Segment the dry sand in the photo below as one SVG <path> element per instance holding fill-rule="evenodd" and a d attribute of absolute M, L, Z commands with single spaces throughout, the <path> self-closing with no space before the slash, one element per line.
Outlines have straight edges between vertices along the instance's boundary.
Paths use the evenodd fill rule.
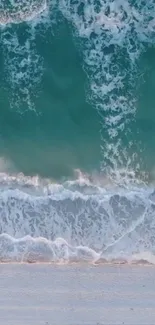
<path fill-rule="evenodd" d="M 101 265 L 96 267 L 87 265 L 77 266 L 61 266 L 29 264 L 0 264 L 0 325 L 75 325 L 118 324 L 155 325 L 155 268 L 151 266 L 113 266 Z"/>

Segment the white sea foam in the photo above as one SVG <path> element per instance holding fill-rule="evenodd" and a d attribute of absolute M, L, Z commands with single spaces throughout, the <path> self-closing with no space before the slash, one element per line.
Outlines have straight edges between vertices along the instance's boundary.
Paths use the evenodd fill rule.
<path fill-rule="evenodd" d="M 140 54 L 145 50 L 146 44 L 153 44 L 155 37 L 155 5 L 153 0 L 149 0 L 145 5 L 142 0 L 133 1 L 129 0 L 98 1 L 88 0 L 84 2 L 71 0 L 47 1 L 25 0 L 21 2 L 16 0 L 12 1 L 6 1 L 0 0 L 0 16 L 4 20 L 8 20 L 9 28 L 2 33 L 2 39 L 5 62 L 6 76 L 11 90 L 12 106 L 18 106 L 24 110 L 22 100 L 28 108 L 35 109 L 34 100 L 36 89 L 41 82 L 43 71 L 43 59 L 38 54 L 36 50 L 35 39 L 39 24 L 42 24 L 42 29 L 46 29 L 46 24 L 52 23 L 53 11 L 53 7 L 59 9 L 64 16 L 72 23 L 75 28 L 77 37 L 82 41 L 81 46 L 84 62 L 83 67 L 87 74 L 90 84 L 90 90 L 87 94 L 87 98 L 97 108 L 102 125 L 101 140 L 102 138 L 101 150 L 103 155 L 102 170 L 108 165 L 117 170 L 126 166 L 127 170 L 133 167 L 136 168 L 136 153 L 129 159 L 128 150 L 133 146 L 133 142 L 129 137 L 130 123 L 132 125 L 136 111 L 134 87 L 138 81 L 139 74 L 137 64 Z M 23 20 L 27 22 L 27 28 L 25 42 L 21 46 L 18 33 L 13 27 L 13 22 L 19 22 Z M 122 140 L 126 135 L 128 138 L 128 148 L 124 148 Z"/>
<path fill-rule="evenodd" d="M 49 180 L 43 180 L 37 177 L 32 178 L 19 174 L 11 176 L 5 173 L 0 173 L 0 261 L 41 261 L 62 262 L 79 261 L 120 260 L 131 261 L 144 260 L 154 263 L 155 245 L 155 237 L 154 233 L 155 225 L 154 215 L 155 211 L 154 193 L 152 188 L 138 181 L 136 177 L 137 170 L 131 171 L 135 156 L 129 157 L 127 148 L 123 149 L 122 139 L 128 131 L 136 113 L 134 94 L 134 87 L 138 76 L 137 63 L 140 55 L 145 49 L 146 44 L 152 44 L 155 38 L 155 2 L 150 0 L 145 3 L 139 0 L 133 2 L 129 0 L 107 1 L 100 0 L 96 2 L 92 0 L 83 2 L 67 0 L 60 0 L 57 4 L 60 11 L 74 26 L 77 36 L 81 41 L 81 49 L 84 60 L 83 67 L 87 74 L 90 85 L 90 90 L 87 95 L 98 111 L 102 126 L 101 138 L 102 142 L 103 163 L 102 168 L 108 165 L 112 165 L 112 170 L 109 177 L 95 178 L 80 174 L 78 179 L 58 184 L 53 183 Z M 10 2 L 10 11 L 4 14 L 0 11 L 2 48 L 4 56 L 6 77 L 10 90 L 10 100 L 12 107 L 35 109 L 33 102 L 33 97 L 36 87 L 40 84 L 43 73 L 43 60 L 38 54 L 36 48 L 36 34 L 41 23 L 43 23 L 42 28 L 46 28 L 46 16 L 38 6 L 34 17 L 30 11 L 30 0 L 22 2 L 22 12 L 15 11 Z M 25 36 L 21 43 L 17 22 L 24 21 Z M 0 1 L 0 10 L 5 10 L 4 2 Z M 128 145 L 131 149 L 133 144 L 129 138 Z M 33 5 L 42 3 L 33 1 Z M 116 180 L 115 185 L 112 180 Z"/>
<path fill-rule="evenodd" d="M 154 263 L 155 243 L 155 237 L 154 233 L 155 223 L 154 217 L 155 209 L 155 205 L 153 188 L 149 187 L 115 188 L 99 186 L 87 181 L 67 181 L 61 184 L 52 183 L 50 180 L 42 180 L 38 178 L 32 178 L 21 175 L 11 176 L 7 176 L 3 173 L 0 178 L 0 261 L 20 261 L 69 262 L 73 262 L 85 261 L 89 262 L 112 261 L 122 261 L 130 262 L 134 260 L 143 259 L 142 256 L 149 256 L 149 263 L 152 255 L 152 263 Z"/>
<path fill-rule="evenodd" d="M 24 113 L 27 109 L 35 111 L 35 99 L 39 91 L 39 87 L 41 82 L 44 69 L 43 63 L 43 59 L 36 50 L 36 34 L 40 32 L 39 28 L 40 24 L 46 25 L 48 18 L 48 10 L 49 8 L 46 0 L 28 0 L 20 1 L 16 0 L 12 1 L 8 0 L 6 1 L 0 0 L 0 18 L 1 40 L 4 61 L 5 83 L 7 88 L 9 88 L 9 100 L 12 108 L 17 110 L 21 113 Z M 23 28 L 22 38 L 21 39 L 20 27 Z M 26 23 L 22 27 L 20 23 Z"/>
<path fill-rule="evenodd" d="M 6 81 L 9 86 L 10 105 L 14 109 L 18 109 L 22 114 L 27 108 L 31 109 L 35 109 L 34 104 L 32 99 L 35 97 L 35 89 L 40 83 L 42 77 L 43 69 L 43 63 L 42 59 L 38 54 L 36 50 L 35 43 L 35 30 L 28 26 L 25 35 L 24 41 L 25 42 L 21 43 L 19 38 L 18 31 L 10 28 L 4 29 L 1 37 L 3 45 L 3 54 L 5 58 L 4 63 L 5 75 Z M 22 110 L 20 109 L 22 105 Z"/>
<path fill-rule="evenodd" d="M 30 21 L 34 19 L 39 15 L 46 10 L 47 10 L 47 1 L 45 0 L 21 0 L 23 1 L 15 0 L 1 0 L 0 3 L 0 25 L 4 25 L 5 26 L 8 24 L 16 24 L 27 21 Z"/>
<path fill-rule="evenodd" d="M 82 46 L 84 58 L 84 68 L 90 82 L 90 91 L 88 95 L 88 99 L 97 108 L 102 126 L 101 134 L 102 142 L 101 148 L 103 156 L 102 169 L 104 170 L 107 165 L 112 167 L 113 172 L 118 169 L 126 167 L 127 170 L 133 167 L 139 169 L 137 161 L 137 154 L 133 153 L 131 158 L 133 142 L 130 138 L 130 130 L 136 113 L 135 94 L 134 89 L 138 81 L 139 73 L 137 64 L 140 56 L 148 44 L 153 44 L 155 37 L 155 2 L 151 0 L 144 3 L 142 0 L 133 1 L 129 0 L 98 0 L 100 1 L 88 0 L 85 1 L 59 0 L 59 7 L 64 16 L 74 25 L 76 36 L 82 40 Z M 123 140 L 127 135 L 127 148 L 124 147 Z"/>

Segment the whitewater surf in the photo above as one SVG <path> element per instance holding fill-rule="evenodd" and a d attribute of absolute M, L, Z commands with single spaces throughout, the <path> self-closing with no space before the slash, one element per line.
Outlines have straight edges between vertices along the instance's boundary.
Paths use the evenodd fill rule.
<path fill-rule="evenodd" d="M 153 92 L 141 100 L 155 76 L 153 61 L 155 37 L 155 3 L 150 0 L 145 4 L 139 0 L 74 1 L 70 0 L 48 1 L 25 0 L 21 1 L 0 0 L 0 44 L 1 48 L 0 61 L 0 98 L 2 110 L 0 127 L 0 262 L 41 262 L 64 263 L 76 262 L 97 263 L 103 262 L 134 263 L 140 262 L 155 263 L 155 230 L 154 160 L 153 141 L 155 133 L 153 123 L 155 119 L 152 109 L 154 101 Z"/>

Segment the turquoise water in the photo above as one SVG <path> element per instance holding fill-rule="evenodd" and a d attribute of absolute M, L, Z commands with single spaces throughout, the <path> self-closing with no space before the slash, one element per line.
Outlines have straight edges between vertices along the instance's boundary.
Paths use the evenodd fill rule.
<path fill-rule="evenodd" d="M 26 250 L 35 261 L 41 256 L 41 260 L 78 259 L 95 260 L 107 258 L 142 259 L 154 261 L 155 240 L 154 233 L 154 204 L 155 154 L 154 146 L 155 130 L 154 96 L 155 76 L 155 3 L 150 0 L 145 4 L 141 0 L 101 1 L 88 0 L 84 2 L 70 0 L 50 1 L 24 0 L 20 5 L 18 1 L 0 0 L 0 105 L 1 109 L 0 122 L 0 153 L 1 229 L 0 242 L 3 246 L 2 259 L 16 259 L 21 261 Z"/>
<path fill-rule="evenodd" d="M 3 112 L 1 116 L 0 126 L 1 132 L 1 156 L 5 157 L 12 162 L 16 169 L 29 175 L 38 174 L 45 176 L 59 177 L 71 175 L 75 168 L 82 168 L 90 171 L 99 166 L 100 154 L 100 146 L 99 123 L 97 113 L 92 105 L 86 102 L 86 95 L 87 79 L 82 67 L 82 58 L 74 43 L 72 31 L 69 25 L 66 21 L 61 19 L 59 26 L 53 26 L 47 30 L 45 35 L 36 35 L 35 49 L 43 61 L 43 74 L 37 85 L 33 84 L 29 86 L 29 82 L 33 81 L 29 75 L 26 84 L 28 91 L 32 92 L 32 104 L 27 102 L 22 102 L 23 95 L 21 90 L 24 80 L 17 80 L 17 87 L 10 96 L 10 83 L 13 80 L 5 80 L 6 74 L 5 68 L 1 80 L 1 104 Z M 18 103 L 13 103 L 15 96 L 19 96 Z M 17 60 L 16 64 L 17 74 L 20 70 Z M 21 33 L 20 28 L 15 26 L 18 33 Z M 26 26 L 21 26 L 26 34 Z M 11 62 L 11 70 L 14 63 Z M 32 69 L 35 68 L 32 61 Z M 3 86 L 5 83 L 5 91 Z"/>
<path fill-rule="evenodd" d="M 154 167 L 154 104 L 153 84 L 154 76 L 154 45 L 153 41 L 154 25 L 147 32 L 131 26 L 126 35 L 122 35 L 117 16 L 117 6 L 114 10 L 116 18 L 111 18 L 112 26 L 101 24 L 95 25 L 95 21 L 100 8 L 92 4 L 85 6 L 75 4 L 72 15 L 68 15 L 69 2 L 66 2 L 66 7 L 61 6 L 63 2 L 52 7 L 52 2 L 48 4 L 42 15 L 37 15 L 36 1 L 33 8 L 36 17 L 29 21 L 24 22 L 30 15 L 28 8 L 29 1 L 25 1 L 19 12 L 27 14 L 20 23 L 15 24 L 16 15 L 12 24 L 3 24 L 1 28 L 1 56 L 0 60 L 1 72 L 1 118 L 0 122 L 1 138 L 0 155 L 11 163 L 14 169 L 27 175 L 37 174 L 58 179 L 72 175 L 74 169 L 78 168 L 91 173 L 94 169 L 99 171 L 101 167 L 124 168 L 139 168 L 151 172 Z M 3 13 L 8 11 L 7 20 L 14 11 L 8 1 L 1 1 L 1 9 Z M 124 2 L 124 9 L 121 19 L 125 22 L 125 10 L 128 2 Z M 148 5 L 143 11 L 139 5 L 138 14 L 150 10 Z M 116 148 L 119 141 L 118 151 L 114 153 L 115 148 L 108 149 L 109 144 Z M 117 43 L 117 36 L 122 37 L 122 44 Z M 108 14 L 108 0 L 105 8 Z M 143 18 L 145 26 L 148 17 Z M 105 74 L 109 74 L 109 80 L 106 80 Z M 145 41 L 140 40 L 145 34 Z M 136 160 L 131 156 L 136 153 Z M 84 10 L 86 16 L 84 21 L 83 14 Z M 103 90 L 105 82 L 107 89 Z M 15 7 L 15 14 L 19 9 Z M 92 10 L 96 10 L 96 17 Z M 94 82 L 96 88 L 92 89 Z M 40 3 L 37 8 L 42 8 Z M 127 167 L 130 158 L 130 166 Z M 128 20 L 125 27 L 124 31 L 127 27 Z M 61 10 L 57 10 L 60 5 Z M 76 10 L 80 10 L 78 15 Z"/>

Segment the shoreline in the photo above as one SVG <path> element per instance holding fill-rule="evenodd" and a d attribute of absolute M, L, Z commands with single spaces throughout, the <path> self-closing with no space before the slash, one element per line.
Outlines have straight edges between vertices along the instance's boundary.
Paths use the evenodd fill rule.
<path fill-rule="evenodd" d="M 25 265 L 33 265 L 40 266 L 44 265 L 45 266 L 58 267 L 62 268 L 60 267 L 88 267 L 88 268 L 92 267 L 96 268 L 105 267 L 131 267 L 129 268 L 136 267 L 150 267 L 155 268 L 155 264 L 151 263 L 148 262 L 144 260 L 145 261 L 136 261 L 130 262 L 130 263 L 125 261 L 121 262 L 94 262 L 96 263 L 86 261 L 70 262 L 47 262 L 41 261 L 43 262 L 38 261 L 32 262 L 34 261 L 25 261 L 21 262 L 11 261 L 0 261 L 0 266 L 3 265 L 18 265 L 16 266 Z"/>

